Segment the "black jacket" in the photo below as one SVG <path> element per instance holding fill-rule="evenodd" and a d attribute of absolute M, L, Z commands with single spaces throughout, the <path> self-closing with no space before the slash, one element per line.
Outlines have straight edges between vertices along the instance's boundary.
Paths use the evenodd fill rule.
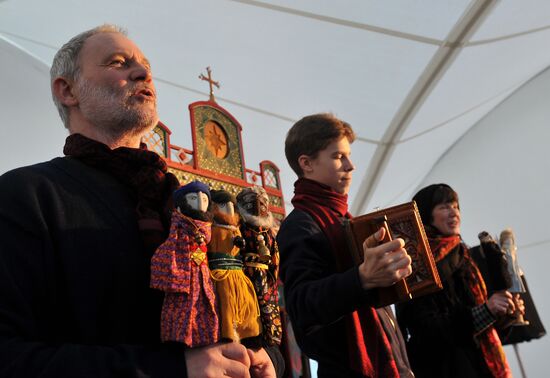
<path fill-rule="evenodd" d="M 470 290 L 465 282 L 466 268 L 459 248 L 452 252 L 437 264 L 438 270 L 444 287 L 442 291 L 427 295 L 396 305 L 396 311 L 399 324 L 407 341 L 407 349 L 411 364 L 417 378 L 429 378 L 433 377 L 448 378 L 461 378 L 492 377 L 483 358 L 481 350 L 475 338 L 474 321 L 469 303 L 472 302 Z"/>
<path fill-rule="evenodd" d="M 318 361 L 318 377 L 356 377 L 357 374 L 349 370 L 348 342 L 345 316 L 365 305 L 373 298 L 371 294 L 361 288 L 357 266 L 342 273 L 336 273 L 336 264 L 329 241 L 318 225 L 309 214 L 295 208 L 283 222 L 277 236 L 281 258 L 280 273 L 284 284 L 285 304 L 292 323 L 297 342 L 307 356 Z M 395 328 L 395 322 L 390 308 L 378 309 L 379 316 L 390 342 L 398 368 L 402 377 L 412 377 L 399 328 Z M 342 246 L 343 253 L 348 253 L 347 246 Z"/>

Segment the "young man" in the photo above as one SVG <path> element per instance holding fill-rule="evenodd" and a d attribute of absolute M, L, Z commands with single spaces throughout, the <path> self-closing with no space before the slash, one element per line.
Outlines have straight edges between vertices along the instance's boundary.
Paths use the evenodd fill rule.
<path fill-rule="evenodd" d="M 55 56 L 51 70 L 51 88 L 54 101 L 69 133 L 64 150 L 66 157 L 8 172 L 0 178 L 0 351 L 0 377 L 218 377 L 224 374 L 236 377 L 273 376 L 273 366 L 263 348 L 253 353 L 238 343 L 220 344 L 188 350 L 177 343 L 160 343 L 160 319 L 163 293 L 149 288 L 151 255 L 168 235 L 170 220 L 169 197 L 179 184 L 157 154 L 139 148 L 141 137 L 157 124 L 156 94 L 149 63 L 138 47 L 117 27 L 106 25 L 79 34 L 62 47 Z"/>
<path fill-rule="evenodd" d="M 291 319 L 298 343 L 307 356 L 318 361 L 318 377 L 412 377 L 401 335 L 390 308 L 373 309 L 370 304 L 374 294 L 370 289 L 389 286 L 411 273 L 411 260 L 403 248 L 404 243 L 401 238 L 370 248 L 384 237 L 382 228 L 364 243 L 364 262 L 357 266 L 352 261 L 341 220 L 350 216 L 347 210 L 347 196 L 354 166 L 350 158 L 350 144 L 354 141 L 355 135 L 350 125 L 329 114 L 316 114 L 301 119 L 288 132 L 285 145 L 287 161 L 299 177 L 295 184 L 294 209 L 283 222 L 277 237 L 281 255 L 281 275 L 284 285 L 286 307 Z"/>

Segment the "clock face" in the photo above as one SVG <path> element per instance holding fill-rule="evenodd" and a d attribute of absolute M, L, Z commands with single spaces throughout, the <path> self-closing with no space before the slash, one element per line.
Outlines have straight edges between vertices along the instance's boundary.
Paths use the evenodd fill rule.
<path fill-rule="evenodd" d="M 206 146 L 209 151 L 217 158 L 222 159 L 226 157 L 229 152 L 227 135 L 224 129 L 220 125 L 213 121 L 207 121 L 204 127 L 204 131 Z"/>

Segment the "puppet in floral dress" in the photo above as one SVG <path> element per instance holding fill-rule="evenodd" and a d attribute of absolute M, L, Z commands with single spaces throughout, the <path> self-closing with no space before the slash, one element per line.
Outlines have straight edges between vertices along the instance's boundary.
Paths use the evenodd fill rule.
<path fill-rule="evenodd" d="M 161 318 L 161 340 L 180 342 L 189 347 L 194 347 L 212 344 L 219 341 L 219 324 L 214 284 L 211 278 L 207 257 L 207 246 L 211 237 L 211 215 L 207 210 L 210 199 L 210 192 L 208 186 L 198 181 L 194 181 L 174 191 L 174 209 L 172 215 L 169 237 L 156 251 L 151 260 L 151 287 L 165 292 Z"/>

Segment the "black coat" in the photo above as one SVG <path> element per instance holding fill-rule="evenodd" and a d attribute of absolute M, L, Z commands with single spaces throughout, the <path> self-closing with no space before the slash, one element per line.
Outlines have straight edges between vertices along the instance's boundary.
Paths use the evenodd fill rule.
<path fill-rule="evenodd" d="M 474 337 L 474 322 L 469 304 L 472 300 L 464 276 L 467 272 L 458 248 L 436 264 L 444 287 L 441 291 L 402 303 L 396 305 L 397 318 L 406 341 L 408 354 L 412 368 L 417 378 L 461 378 L 492 377 L 484 361 L 482 353 Z"/>
<path fill-rule="evenodd" d="M 280 274 L 284 284 L 285 304 L 292 323 L 297 342 L 307 356 L 318 361 L 318 377 L 354 377 L 359 376 L 348 369 L 349 363 L 346 315 L 369 303 L 373 296 L 361 288 L 357 266 L 342 273 L 336 273 L 336 264 L 329 241 L 318 225 L 309 214 L 295 208 L 283 222 L 277 236 L 281 258 L 280 265 Z M 399 329 L 394 328 L 395 322 L 390 308 L 378 309 L 379 317 L 390 341 L 399 371 L 403 377 L 411 376 L 406 354 Z M 342 246 L 342 253 L 349 253 L 346 246 Z"/>
<path fill-rule="evenodd" d="M 149 288 L 150 256 L 144 251 L 138 229 L 134 203 L 125 188 L 113 178 L 70 158 L 58 158 L 48 162 L 12 171 L 0 176 L 0 377 L 186 377 L 184 349 L 178 344 L 160 344 L 159 331 L 162 293 Z"/>

